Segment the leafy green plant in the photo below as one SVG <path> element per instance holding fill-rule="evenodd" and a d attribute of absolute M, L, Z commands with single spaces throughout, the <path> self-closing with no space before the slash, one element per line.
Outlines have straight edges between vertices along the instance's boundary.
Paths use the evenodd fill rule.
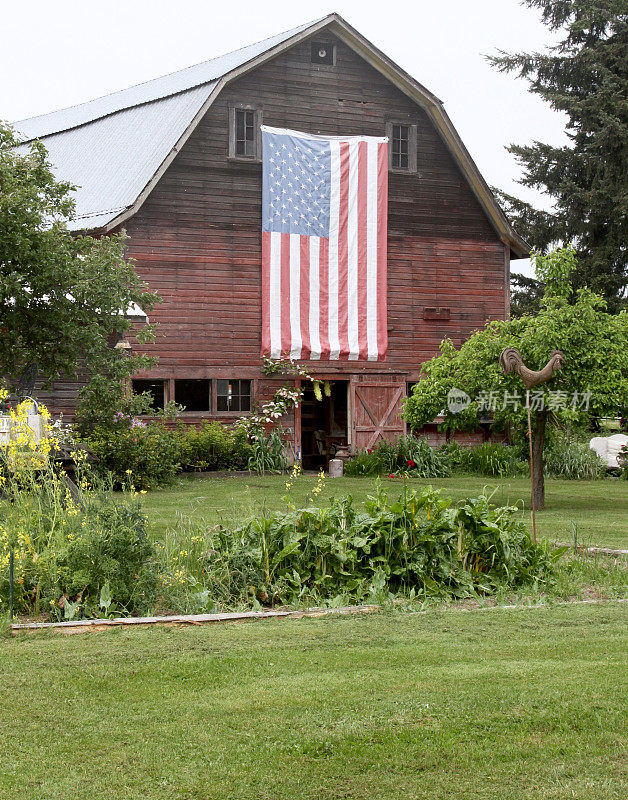
<path fill-rule="evenodd" d="M 136 418 L 136 424 L 95 428 L 84 441 L 91 452 L 96 458 L 95 466 L 101 475 L 106 476 L 109 472 L 117 484 L 124 484 L 131 474 L 135 488 L 142 489 L 168 484 L 179 470 L 180 449 L 179 440 L 175 432 L 167 427 L 163 421 L 144 422 Z"/>
<path fill-rule="evenodd" d="M 344 469 L 344 474 L 348 476 L 367 476 L 383 474 L 385 470 L 384 463 L 384 455 L 385 447 L 378 446 L 378 447 L 358 451 L 349 459 L 345 462 Z"/>
<path fill-rule="evenodd" d="M 3 470 L 0 479 L 6 502 L 0 504 L 0 608 L 5 609 L 9 594 L 8 564 L 10 551 L 15 555 L 14 601 L 16 609 L 36 614 L 46 609 L 53 618 L 70 620 L 82 616 L 96 616 L 103 605 L 108 612 L 115 608 L 123 613 L 139 613 L 153 607 L 157 585 L 157 572 L 154 549 L 147 536 L 147 522 L 136 493 L 127 489 L 120 493 L 114 492 L 111 479 L 102 481 L 87 468 L 84 453 L 76 452 L 78 491 L 72 492 L 62 471 L 48 456 L 49 441 L 43 439 L 38 443 L 32 439 L 22 446 L 24 458 L 18 460 L 10 453 L 8 469 Z"/>
<path fill-rule="evenodd" d="M 286 451 L 283 433 L 282 429 L 272 430 L 268 435 L 261 434 L 255 437 L 252 443 L 253 453 L 249 459 L 248 466 L 250 470 L 259 474 L 269 473 L 276 473 L 284 471 L 289 468 L 289 463 Z"/>
<path fill-rule="evenodd" d="M 345 463 L 345 474 L 351 476 L 407 473 L 419 477 L 445 477 L 451 473 L 446 456 L 438 450 L 430 446 L 426 439 L 420 439 L 410 436 L 402 436 L 392 442 L 382 439 L 374 448 L 360 451 Z"/>
<path fill-rule="evenodd" d="M 185 546 L 172 532 L 160 548 L 166 605 L 181 610 L 195 608 L 199 603 L 207 607 L 286 603 L 321 603 L 354 602 L 400 595 L 415 597 L 463 597 L 534 584 L 541 585 L 552 580 L 554 560 L 564 551 L 553 551 L 547 543 L 534 544 L 514 507 L 495 507 L 487 495 L 468 499 L 458 507 L 443 494 L 429 487 L 420 492 L 406 490 L 392 503 L 379 485 L 375 494 L 367 500 L 363 514 L 356 510 L 350 496 L 332 501 L 324 508 L 308 507 L 254 517 L 244 525 L 229 532 L 220 526 L 186 535 Z"/>
<path fill-rule="evenodd" d="M 114 612 L 116 609 L 116 605 L 113 601 L 113 597 L 109 581 L 106 581 L 101 588 L 99 598 L 99 607 L 105 617 L 109 616 L 110 612 Z"/>
<path fill-rule="evenodd" d="M 180 459 L 183 469 L 191 471 L 206 470 L 242 470 L 247 468 L 249 460 L 253 453 L 253 448 L 248 441 L 246 431 L 238 427 L 228 427 L 216 421 L 202 423 L 198 426 L 179 425 L 177 432 L 180 448 Z"/>
<path fill-rule="evenodd" d="M 456 443 L 450 443 L 444 447 L 451 462 L 455 463 L 456 471 L 491 477 L 511 477 L 526 474 L 528 468 L 526 462 L 520 458 L 519 448 L 499 443 L 485 442 L 478 446 L 467 448 L 461 447 Z"/>
<path fill-rule="evenodd" d="M 66 608 L 70 602 L 79 603 L 81 612 L 88 616 L 96 616 L 102 607 L 107 614 L 115 600 L 116 607 L 127 613 L 146 611 L 154 605 L 158 582 L 154 548 L 147 536 L 147 521 L 138 501 L 122 502 L 110 493 L 98 495 L 96 502 L 92 499 L 84 509 L 80 528 L 57 544 L 50 570 L 40 576 L 40 590 L 47 597 L 61 598 Z"/>
<path fill-rule="evenodd" d="M 545 457 L 545 468 L 546 474 L 554 477 L 572 479 L 595 479 L 603 477 L 606 472 L 606 466 L 603 460 L 589 447 L 588 442 L 559 436 L 554 438 L 546 448 Z"/>

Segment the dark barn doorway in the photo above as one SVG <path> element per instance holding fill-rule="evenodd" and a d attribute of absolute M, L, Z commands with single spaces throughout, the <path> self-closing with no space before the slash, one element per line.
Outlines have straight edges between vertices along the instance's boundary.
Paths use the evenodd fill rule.
<path fill-rule="evenodd" d="M 303 399 L 301 405 L 301 452 L 303 469 L 310 470 L 328 469 L 330 458 L 333 458 L 337 450 L 348 445 L 348 380 L 335 380 L 330 383 L 330 396 L 326 397 L 321 383 L 322 401 L 316 399 L 312 385 L 308 383 L 303 388 Z"/>

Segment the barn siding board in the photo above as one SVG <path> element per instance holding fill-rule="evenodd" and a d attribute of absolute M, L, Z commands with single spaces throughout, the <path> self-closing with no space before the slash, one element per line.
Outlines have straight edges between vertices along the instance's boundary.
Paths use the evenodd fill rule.
<path fill-rule="evenodd" d="M 459 344 L 488 319 L 503 318 L 507 304 L 507 269 L 504 246 L 425 111 L 418 106 L 341 41 L 326 37 L 336 44 L 337 62 L 332 70 L 309 65 L 310 45 L 307 40 L 228 85 L 214 102 L 137 213 L 127 221 L 128 255 L 135 260 L 137 271 L 165 300 L 149 315 L 158 328 L 156 343 L 143 349 L 160 358 L 155 377 L 260 377 L 261 320 L 261 164 L 228 160 L 228 108 L 242 102 L 261 108 L 264 124 L 326 134 L 383 135 L 387 120 L 400 119 L 417 125 L 417 173 L 389 174 L 388 300 L 389 350 L 385 363 L 312 363 L 310 368 L 319 375 L 398 375 L 400 382 L 417 378 L 421 363 L 437 353 L 440 341 L 447 335 Z M 449 307 L 449 321 L 424 321 L 424 307 Z M 68 406 L 65 386 L 62 405 Z"/>

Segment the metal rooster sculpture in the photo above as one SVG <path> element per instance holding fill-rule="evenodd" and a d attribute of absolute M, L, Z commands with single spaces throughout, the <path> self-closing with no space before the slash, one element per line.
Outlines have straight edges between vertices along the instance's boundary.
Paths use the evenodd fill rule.
<path fill-rule="evenodd" d="M 531 389 L 544 383 L 551 379 L 556 371 L 561 369 L 565 359 L 564 354 L 560 351 L 554 350 L 550 355 L 550 359 L 543 369 L 536 371 L 530 369 L 523 364 L 523 359 L 519 351 L 515 347 L 510 347 L 503 350 L 499 358 L 499 363 L 504 375 L 514 371 L 520 376 L 527 390 Z"/>
<path fill-rule="evenodd" d="M 533 532 L 533 540 L 536 541 L 536 530 L 535 513 L 536 509 L 535 494 L 534 454 L 533 447 L 530 402 L 530 389 L 545 383 L 553 377 L 555 372 L 561 369 L 566 357 L 561 351 L 555 350 L 550 354 L 550 359 L 543 369 L 536 371 L 532 370 L 525 366 L 520 352 L 515 347 L 509 347 L 502 351 L 499 358 L 499 363 L 503 373 L 508 374 L 513 371 L 521 378 L 526 388 L 526 400 L 530 461 L 532 522 Z M 540 456 L 542 462 L 542 450 Z"/>

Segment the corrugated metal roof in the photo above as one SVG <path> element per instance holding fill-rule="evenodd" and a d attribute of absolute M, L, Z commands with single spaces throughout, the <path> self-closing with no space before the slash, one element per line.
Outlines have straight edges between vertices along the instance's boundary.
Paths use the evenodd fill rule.
<path fill-rule="evenodd" d="M 76 216 L 69 226 L 72 230 L 94 230 L 107 225 L 132 206 L 185 132 L 220 78 L 315 24 L 311 22 L 233 52 L 179 71 L 79 105 L 12 123 L 27 140 L 42 139 L 48 151 L 56 176 L 75 185 Z"/>
<path fill-rule="evenodd" d="M 46 114 L 18 121 L 12 124 L 16 129 L 29 139 L 45 137 L 86 123 L 117 112 L 163 98 L 212 82 L 295 35 L 314 25 L 316 22 L 311 22 L 232 52 L 170 74 L 96 99 L 82 104 Z"/>
<path fill-rule="evenodd" d="M 193 89 L 140 106 L 129 108 L 69 130 L 45 137 L 44 142 L 56 175 L 76 185 L 76 218 L 69 227 L 75 230 L 100 228 L 133 204 L 201 107 L 215 83 Z"/>

